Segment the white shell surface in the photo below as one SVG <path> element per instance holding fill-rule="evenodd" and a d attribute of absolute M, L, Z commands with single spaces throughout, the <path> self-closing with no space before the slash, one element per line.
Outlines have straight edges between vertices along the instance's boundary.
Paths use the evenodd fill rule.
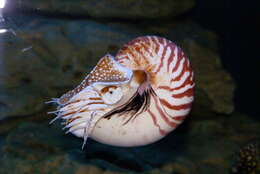
<path fill-rule="evenodd" d="M 114 116 L 109 120 L 105 119 L 101 119 L 97 123 L 93 131 L 90 136 L 90 137 L 99 142 L 115 146 L 127 147 L 140 146 L 149 144 L 158 141 L 166 135 L 166 132 L 170 132 L 173 128 L 169 126 L 165 125 L 164 130 L 159 130 L 159 127 L 154 126 L 154 122 L 152 118 L 148 113 L 149 112 L 145 112 L 126 124 L 124 124 L 127 117 Z M 157 124 L 164 124 L 162 120 L 159 120 Z"/>

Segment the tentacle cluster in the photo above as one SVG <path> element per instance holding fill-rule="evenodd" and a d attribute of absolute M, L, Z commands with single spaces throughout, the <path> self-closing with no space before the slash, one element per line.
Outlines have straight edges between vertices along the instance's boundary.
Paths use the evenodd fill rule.
<path fill-rule="evenodd" d="M 134 96 L 130 98 L 130 99 L 127 103 L 116 108 L 105 115 L 104 118 L 109 119 L 114 115 L 121 116 L 128 115 L 130 116 L 126 117 L 127 120 L 122 124 L 126 124 L 131 120 L 135 118 L 142 113 L 146 111 L 150 106 L 150 104 L 151 96 L 155 96 L 156 95 L 152 88 L 150 87 L 141 94 L 137 92 L 136 92 Z"/>

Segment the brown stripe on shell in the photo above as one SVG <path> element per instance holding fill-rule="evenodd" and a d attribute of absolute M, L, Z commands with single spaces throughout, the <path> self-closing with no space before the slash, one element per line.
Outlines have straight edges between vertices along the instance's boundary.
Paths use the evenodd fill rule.
<path fill-rule="evenodd" d="M 128 62 L 124 63 L 126 59 L 132 63 L 128 67 L 137 70 L 142 69 L 149 77 L 151 88 L 156 87 L 153 89 L 156 94 L 156 89 L 165 89 L 171 92 L 175 90 L 178 90 L 184 87 L 188 84 L 193 85 L 192 70 L 187 59 L 184 55 L 183 51 L 177 46 L 172 42 L 164 38 L 152 36 L 146 37 L 140 37 L 135 39 L 124 45 L 122 49 L 118 53 L 116 57 L 119 57 L 120 61 L 123 65 L 128 66 Z M 172 117 L 167 114 L 162 107 L 164 106 L 173 111 L 176 110 L 188 109 L 192 106 L 192 102 L 187 102 L 189 103 L 175 105 L 168 102 L 169 98 L 168 99 L 163 96 L 158 96 L 160 100 L 155 99 L 155 106 L 158 112 L 161 117 L 166 123 L 172 127 L 176 127 L 179 122 L 175 122 L 171 121 Z M 157 84 L 157 75 L 163 68 L 167 69 L 162 72 L 166 72 L 169 74 L 176 73 L 180 65 L 180 61 L 184 59 L 183 66 L 179 75 L 172 79 L 169 79 L 171 83 L 168 86 L 164 85 Z M 185 96 L 193 96 L 193 87 L 190 88 L 179 94 L 173 94 L 172 97 L 180 98 L 181 99 Z M 172 88 L 171 84 L 181 80 L 186 71 L 191 73 L 189 75 L 179 87 Z M 161 55 L 159 63 L 155 63 L 151 61 L 157 61 L 156 56 L 159 56 L 159 51 L 162 51 Z M 186 114 L 175 119 L 178 121 L 184 119 Z M 171 67 L 172 61 L 175 61 L 174 65 L 175 66 Z M 169 49 L 170 53 L 166 51 Z M 177 55 L 174 54 L 176 50 Z"/>
<path fill-rule="evenodd" d="M 151 116 L 154 126 L 158 127 L 160 134 L 164 136 L 167 134 L 166 131 L 162 129 L 160 125 L 159 125 L 157 121 L 157 116 L 156 118 L 155 114 L 152 113 L 150 109 L 147 110 L 149 111 L 147 111 L 150 116 Z"/>

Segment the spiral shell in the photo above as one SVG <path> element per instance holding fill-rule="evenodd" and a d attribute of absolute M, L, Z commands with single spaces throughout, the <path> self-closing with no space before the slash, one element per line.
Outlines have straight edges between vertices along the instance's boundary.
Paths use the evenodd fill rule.
<path fill-rule="evenodd" d="M 120 49 L 115 57 L 108 54 L 101 58 L 96 66 L 82 82 L 75 89 L 70 91 L 59 98 L 52 101 L 59 105 L 57 111 L 53 112 L 57 115 L 53 121 L 57 119 L 62 119 L 69 132 L 79 137 L 84 138 L 84 145 L 88 137 L 90 137 L 99 142 L 111 145 L 128 147 L 144 145 L 152 143 L 162 138 L 177 127 L 183 121 L 190 111 L 193 100 L 194 82 L 193 72 L 189 61 L 186 57 L 181 49 L 172 42 L 164 38 L 155 36 L 144 36 L 135 39 L 126 44 Z"/>

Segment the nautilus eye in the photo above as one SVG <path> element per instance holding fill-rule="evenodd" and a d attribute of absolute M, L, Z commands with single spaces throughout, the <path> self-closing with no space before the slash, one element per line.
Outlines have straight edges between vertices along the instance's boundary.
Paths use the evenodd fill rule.
<path fill-rule="evenodd" d="M 115 57 L 108 54 L 101 58 L 93 69 L 77 87 L 58 98 L 51 101 L 58 104 L 58 111 L 50 112 L 57 115 L 51 122 L 61 118 L 68 132 L 84 139 L 83 148 L 88 137 L 89 137 L 99 142 L 111 145 L 129 147 L 149 144 L 159 140 L 175 129 L 185 118 L 189 114 L 193 100 L 194 81 L 193 72 L 189 61 L 181 49 L 172 42 L 164 38 L 155 36 L 139 37 L 127 43 L 120 49 Z"/>
<path fill-rule="evenodd" d="M 123 92 L 121 88 L 116 86 L 106 86 L 108 87 L 103 87 L 100 91 L 100 95 L 102 99 L 104 102 L 105 103 L 109 105 L 113 104 L 117 104 L 115 103 L 119 102 L 123 95 Z"/>

